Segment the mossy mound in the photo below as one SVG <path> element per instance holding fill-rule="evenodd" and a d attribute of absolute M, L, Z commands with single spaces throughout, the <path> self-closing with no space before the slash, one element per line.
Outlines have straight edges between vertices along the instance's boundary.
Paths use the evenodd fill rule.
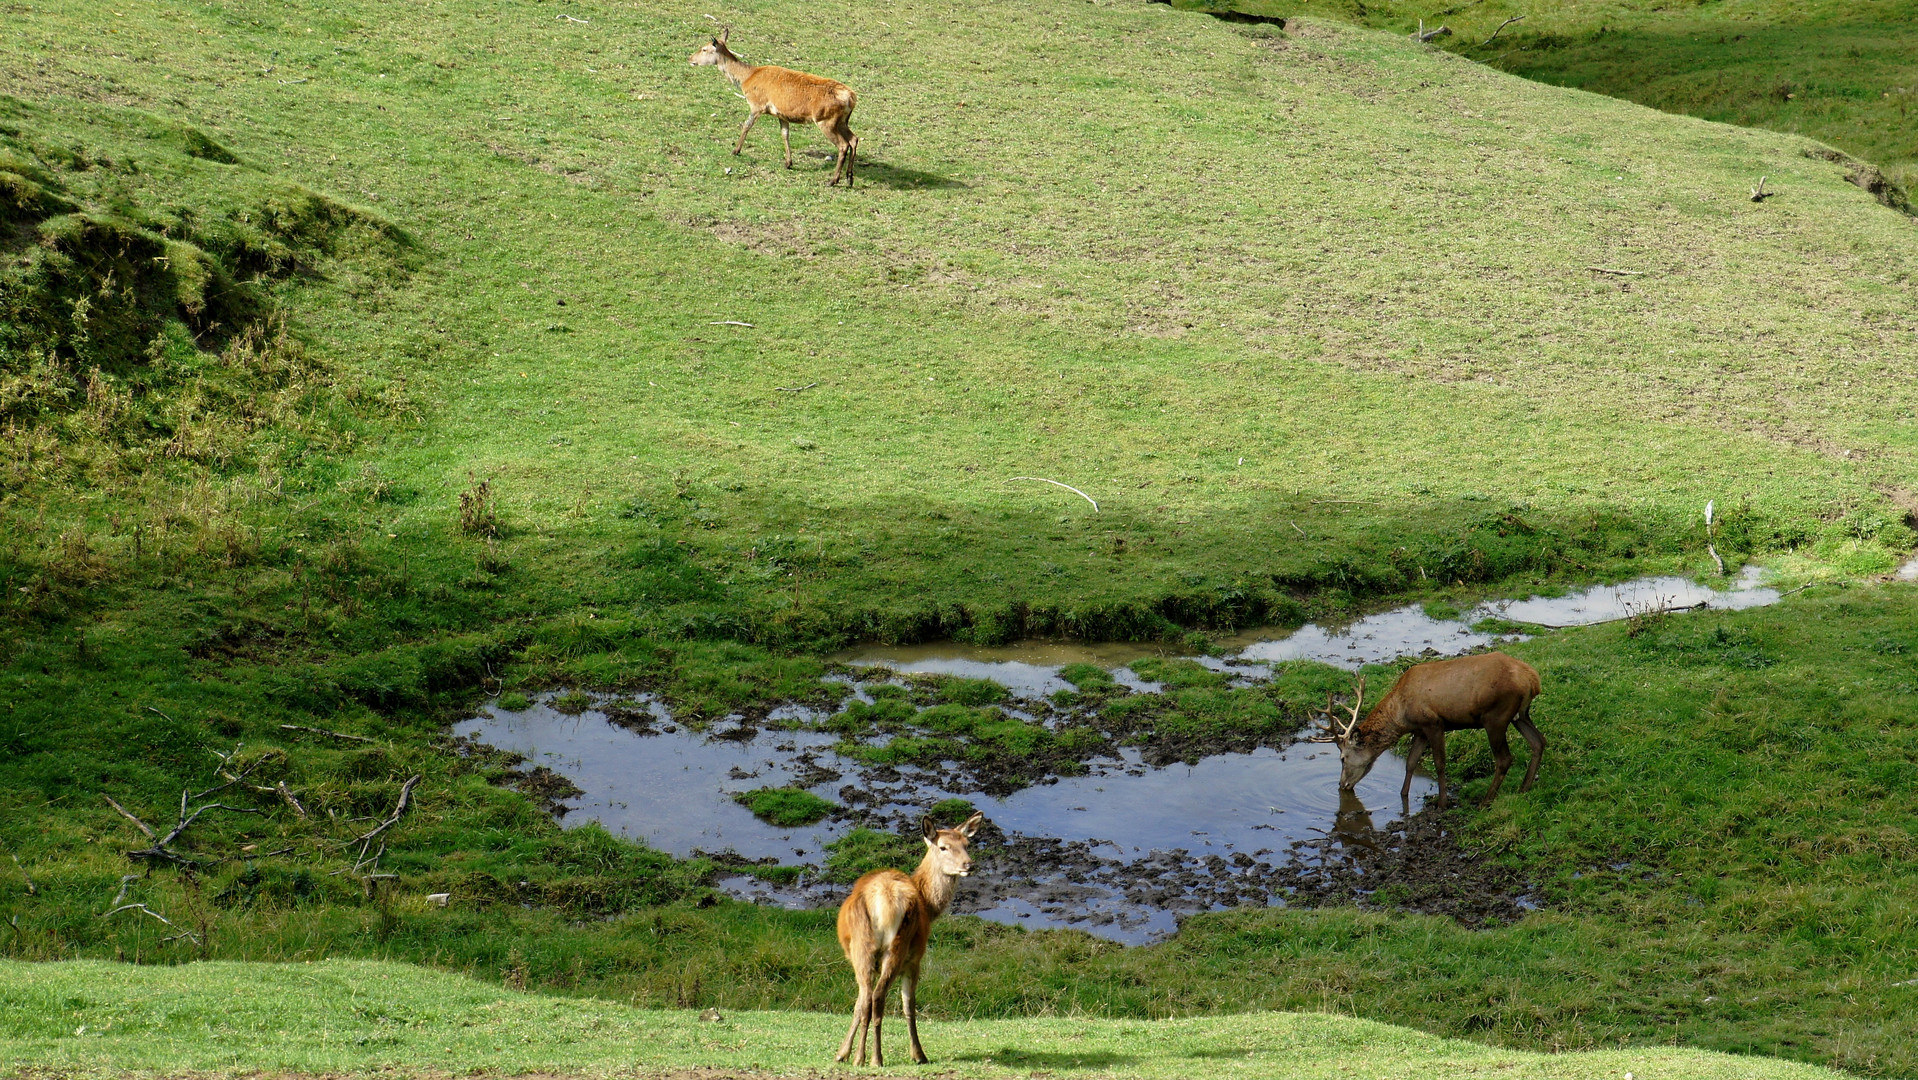
<path fill-rule="evenodd" d="M 412 265 L 410 242 L 400 230 L 376 216 L 247 165 L 198 128 L 129 109 L 68 103 L 32 104 L 0 95 L 0 417 L 61 448 L 61 460 L 87 461 L 89 444 L 147 448 L 146 461 L 161 457 L 231 463 L 245 435 L 283 410 L 273 395 L 315 381 L 315 368 L 275 314 L 280 290 L 340 273 L 386 279 L 404 275 Z M 17 467 L 0 484 L 10 489 L 30 480 L 34 470 Z"/>

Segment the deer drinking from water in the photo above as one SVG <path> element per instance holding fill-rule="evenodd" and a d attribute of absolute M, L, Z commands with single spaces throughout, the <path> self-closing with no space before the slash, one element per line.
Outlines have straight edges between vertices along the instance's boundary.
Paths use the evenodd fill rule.
<path fill-rule="evenodd" d="M 945 913 L 951 903 L 956 879 L 970 874 L 969 842 L 985 817 L 977 811 L 956 828 L 938 829 L 929 816 L 921 822 L 926 854 L 911 877 L 895 869 L 873 871 L 860 877 L 838 911 L 837 928 L 841 948 L 853 969 L 859 990 L 851 1026 L 835 1061 L 847 1061 L 858 1038 L 858 1065 L 866 1064 L 866 1031 L 870 1027 L 874 1065 L 884 1066 L 881 1036 L 885 997 L 895 976 L 900 979 L 912 1061 L 923 1064 L 927 1062 L 916 1028 L 916 988 L 932 922 Z"/>
<path fill-rule="evenodd" d="M 1513 760 L 1506 738 L 1507 727 L 1515 727 L 1531 748 L 1530 761 L 1520 791 L 1532 788 L 1546 743 L 1529 716 L 1530 703 L 1540 692 L 1539 674 L 1530 665 L 1502 653 L 1492 652 L 1415 665 L 1405 671 L 1387 694 L 1362 720 L 1364 678 L 1358 680 L 1356 700 L 1348 708 L 1352 720 L 1342 723 L 1333 716 L 1334 704 L 1329 699 L 1326 711 L 1327 731 L 1310 741 L 1336 744 L 1341 758 L 1340 791 L 1350 791 L 1369 773 L 1379 757 L 1396 745 L 1404 735 L 1412 735 L 1401 799 L 1408 805 L 1412 776 L 1428 748 L 1435 759 L 1440 809 L 1446 805 L 1445 732 L 1481 728 L 1485 729 L 1495 758 L 1495 775 L 1481 806 L 1489 806 L 1499 790 Z"/>
<path fill-rule="evenodd" d="M 851 188 L 859 140 L 849 129 L 849 119 L 858 99 L 853 90 L 834 80 L 774 65 L 753 66 L 745 62 L 727 47 L 728 27 L 689 58 L 692 66 L 716 66 L 748 102 L 749 113 L 732 153 L 739 156 L 748 133 L 762 114 L 770 114 L 779 120 L 785 149 L 784 166 L 791 170 L 790 122 L 814 123 L 838 150 L 838 159 L 828 186 L 836 185 L 842 174 Z"/>

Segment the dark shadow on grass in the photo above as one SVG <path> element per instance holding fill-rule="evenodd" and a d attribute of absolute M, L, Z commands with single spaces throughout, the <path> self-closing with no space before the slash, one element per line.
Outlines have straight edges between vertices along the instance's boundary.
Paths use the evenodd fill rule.
<path fill-rule="evenodd" d="M 899 190 L 936 190 L 969 189 L 970 185 L 954 179 L 923 171 L 865 159 L 861 157 L 856 162 L 856 180 L 861 183 L 868 183 Z"/>
<path fill-rule="evenodd" d="M 949 1059 L 956 1062 L 987 1062 L 1015 1069 L 1033 1068 L 1050 1069 L 1095 1069 L 1135 1064 L 1139 1059 L 1133 1055 L 1096 1051 L 1074 1053 L 1027 1051 L 1003 1047 L 996 1051 L 957 1055 Z"/>

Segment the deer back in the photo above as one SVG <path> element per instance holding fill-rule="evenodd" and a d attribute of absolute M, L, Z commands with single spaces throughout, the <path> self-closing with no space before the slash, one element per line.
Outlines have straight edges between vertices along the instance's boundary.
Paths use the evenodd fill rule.
<path fill-rule="evenodd" d="M 755 67 L 740 86 L 750 104 L 781 119 L 797 122 L 815 122 L 829 121 L 849 115 L 856 104 L 857 96 L 848 86 L 831 79 L 773 65 Z"/>
<path fill-rule="evenodd" d="M 1375 713 L 1399 714 L 1410 725 L 1436 721 L 1450 728 L 1482 727 L 1482 717 L 1500 705 L 1525 704 L 1538 695 L 1541 683 L 1535 668 L 1503 653 L 1492 652 L 1417 665 L 1405 671 Z"/>

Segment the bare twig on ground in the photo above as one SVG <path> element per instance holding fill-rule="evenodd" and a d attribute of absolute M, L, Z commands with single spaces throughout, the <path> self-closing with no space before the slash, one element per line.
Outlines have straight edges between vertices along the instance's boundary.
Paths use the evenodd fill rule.
<path fill-rule="evenodd" d="M 98 917 L 103 919 L 127 910 L 134 910 L 142 912 L 150 916 L 164 924 L 177 930 L 181 930 L 179 926 L 159 913 L 154 911 L 142 902 L 132 904 L 123 904 L 108 911 Z M 180 936 L 189 939 L 196 944 L 200 944 L 200 938 L 191 931 L 182 930 L 180 934 L 163 940 L 177 940 Z"/>
<path fill-rule="evenodd" d="M 1415 40 L 1421 43 L 1426 43 L 1438 37 L 1451 35 L 1453 31 L 1447 26 L 1443 25 L 1429 32 L 1424 29 L 1422 18 L 1420 19 L 1418 31 L 1413 35 Z"/>
<path fill-rule="evenodd" d="M 421 774 L 416 774 L 404 782 L 394 810 L 386 819 L 369 831 L 355 838 L 360 845 L 360 851 L 354 866 L 355 872 L 362 863 L 367 862 L 366 855 L 373 840 L 398 822 L 410 804 L 412 792 L 422 778 Z M 377 862 L 379 856 L 375 855 L 373 861 Z M 384 843 L 379 850 L 384 851 Z"/>
<path fill-rule="evenodd" d="M 590 25 L 590 20 L 577 18 L 564 14 L 557 15 L 556 21 L 562 20 L 584 25 Z"/>
<path fill-rule="evenodd" d="M 1524 19 L 1525 15 L 1519 15 L 1507 19 L 1496 28 L 1492 35 L 1483 42 L 1480 43 L 1480 47 L 1486 46 L 1496 39 L 1505 27 Z"/>
<path fill-rule="evenodd" d="M 103 793 L 103 797 L 112 807 L 136 826 L 152 841 L 149 847 L 126 852 L 128 858 L 152 861 L 167 861 L 189 867 L 198 865 L 196 861 L 171 850 L 169 846 L 192 826 L 206 811 L 217 810 L 249 814 L 261 814 L 265 812 L 256 808 L 236 807 L 221 803 L 208 803 L 188 812 L 190 791 L 182 789 L 178 823 L 163 837 L 157 836 L 156 831 L 109 796 Z"/>
<path fill-rule="evenodd" d="M 1750 196 L 1750 200 L 1754 202 L 1762 202 L 1773 195 L 1775 193 L 1765 191 L 1764 187 L 1767 177 L 1761 176 L 1756 185 L 1751 189 Z"/>
<path fill-rule="evenodd" d="M 757 328 L 752 323 L 735 320 L 712 321 L 706 325 L 718 325 L 737 326 L 749 328 Z"/>
<path fill-rule="evenodd" d="M 345 740 L 369 743 L 373 743 L 377 741 L 369 738 L 330 730 L 291 724 L 280 724 L 282 730 L 300 731 L 324 735 Z"/>
<path fill-rule="evenodd" d="M 130 821 L 150 839 L 156 838 L 157 834 L 140 819 L 128 811 L 110 796 L 103 793 L 103 798 L 118 812 Z"/>
<path fill-rule="evenodd" d="M 1599 266 L 1588 266 L 1584 268 L 1591 272 L 1619 276 L 1644 276 L 1645 272 L 1617 269 Z"/>
<path fill-rule="evenodd" d="M 299 801 L 287 787 L 284 781 L 280 781 L 276 786 L 276 790 L 284 800 L 296 813 L 301 818 L 307 817 L 308 813 Z"/>
<path fill-rule="evenodd" d="M 1043 482 L 1060 487 L 1077 494 L 1093 506 L 1094 510 L 1098 513 L 1098 503 L 1090 496 L 1076 488 L 1058 481 L 1042 477 L 1022 476 L 1009 477 L 1008 482 L 1021 481 L 1034 481 Z"/>
<path fill-rule="evenodd" d="M 26 889 L 29 896 L 35 895 L 37 891 L 35 884 L 16 855 L 9 851 L 9 857 L 20 872 L 25 882 Z"/>
<path fill-rule="evenodd" d="M 798 393 L 818 385 L 816 380 L 803 386 L 793 387 L 773 387 L 777 391 Z"/>

